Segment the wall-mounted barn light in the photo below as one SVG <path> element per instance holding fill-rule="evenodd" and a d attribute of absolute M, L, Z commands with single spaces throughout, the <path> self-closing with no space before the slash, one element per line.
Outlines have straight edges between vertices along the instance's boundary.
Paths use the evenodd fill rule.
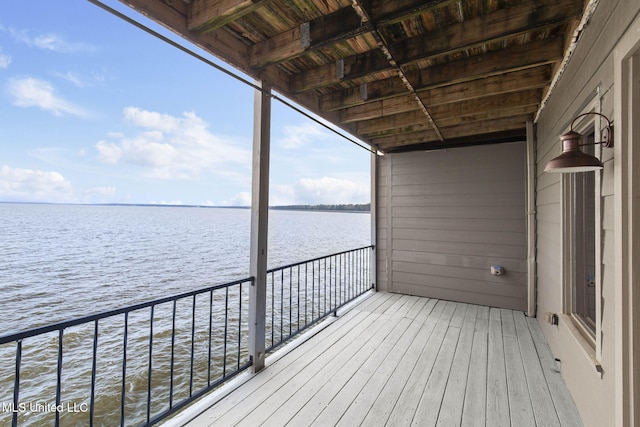
<path fill-rule="evenodd" d="M 577 116 L 571 123 L 570 131 L 560 137 L 563 145 L 563 153 L 557 157 L 549 161 L 545 168 L 544 172 L 567 173 L 593 171 L 602 169 L 603 165 L 600 160 L 595 157 L 585 153 L 580 150 L 580 146 L 602 144 L 606 147 L 613 147 L 613 129 L 610 120 L 602 114 L 595 112 L 588 112 Z M 607 121 L 607 125 L 601 131 L 601 141 L 590 144 L 581 144 L 582 136 L 580 133 L 573 131 L 573 124 L 580 118 L 588 114 L 592 114 L 601 116 Z"/>

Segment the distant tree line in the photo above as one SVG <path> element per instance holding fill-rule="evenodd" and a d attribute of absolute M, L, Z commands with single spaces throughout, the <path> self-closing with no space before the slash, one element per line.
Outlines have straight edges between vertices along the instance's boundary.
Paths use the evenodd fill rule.
<path fill-rule="evenodd" d="M 368 212 L 370 211 L 370 204 L 369 203 L 365 204 L 330 204 L 308 205 L 296 205 L 276 206 L 272 206 L 271 209 L 282 210 L 297 210 L 320 211 L 335 211 Z"/>

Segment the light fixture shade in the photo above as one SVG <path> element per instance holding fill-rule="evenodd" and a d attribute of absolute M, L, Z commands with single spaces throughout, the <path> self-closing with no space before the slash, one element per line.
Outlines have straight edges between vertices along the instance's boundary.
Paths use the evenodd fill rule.
<path fill-rule="evenodd" d="M 583 153 L 580 149 L 580 143 L 582 135 L 572 130 L 561 136 L 563 147 L 563 153 L 557 157 L 549 161 L 544 171 L 558 173 L 573 173 L 599 170 L 603 168 L 603 164 L 596 157 Z"/>

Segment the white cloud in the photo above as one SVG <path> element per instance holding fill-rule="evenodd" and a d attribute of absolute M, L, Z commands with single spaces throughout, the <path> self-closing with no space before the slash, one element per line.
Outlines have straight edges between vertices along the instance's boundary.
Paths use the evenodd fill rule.
<path fill-rule="evenodd" d="M 368 183 L 364 181 L 360 182 L 352 180 L 335 178 L 326 176 L 318 179 L 305 178 L 301 179 L 292 185 L 283 185 L 275 186 L 271 196 L 270 205 L 313 204 L 333 204 L 366 203 L 370 202 L 370 188 Z"/>
<path fill-rule="evenodd" d="M 20 79 L 10 79 L 7 88 L 8 92 L 13 98 L 13 104 L 20 107 L 36 107 L 49 112 L 57 116 L 68 114 L 80 117 L 87 117 L 88 113 L 79 107 L 57 95 L 53 86 L 48 82 L 33 78 L 22 78 Z"/>
<path fill-rule="evenodd" d="M 294 149 L 299 148 L 307 144 L 317 138 L 326 138 L 327 134 L 320 129 L 317 125 L 310 123 L 299 125 L 288 125 L 283 128 L 284 137 L 278 141 L 279 146 L 286 149 Z"/>
<path fill-rule="evenodd" d="M 5 165 L 0 168 L 0 199 L 7 201 L 36 201 L 59 202 L 70 202 L 74 201 L 73 191 L 71 183 L 65 179 L 63 175 L 54 171 L 45 171 L 17 168 L 13 168 Z"/>
<path fill-rule="evenodd" d="M 194 113 L 187 112 L 178 117 L 128 106 L 124 111 L 125 121 L 137 129 L 137 134 L 130 136 L 112 133 L 111 137 L 119 140 L 116 142 L 99 141 L 96 145 L 99 154 L 98 158 L 104 162 L 113 164 L 123 161 L 143 167 L 147 176 L 162 179 L 196 179 L 204 172 L 211 172 L 221 175 L 234 174 L 227 169 L 230 165 L 250 166 L 251 154 L 249 150 L 236 147 L 234 141 L 224 139 L 210 132 L 206 123 Z"/>
<path fill-rule="evenodd" d="M 135 107 L 125 107 L 124 112 L 125 120 L 131 123 L 135 126 L 165 132 L 174 132 L 180 125 L 181 119 L 170 115 L 145 110 Z M 185 113 L 184 116 L 187 120 L 190 114 L 192 117 L 196 116 L 192 113 Z"/>
<path fill-rule="evenodd" d="M 225 200 L 219 205 L 224 206 L 251 206 L 252 197 L 250 192 L 242 192 L 238 193 L 230 199 Z"/>
<path fill-rule="evenodd" d="M 98 158 L 103 162 L 109 164 L 115 164 L 119 161 L 122 156 L 122 151 L 120 147 L 115 144 L 102 140 L 95 144 L 95 147 L 99 153 Z"/>
<path fill-rule="evenodd" d="M 97 73 L 93 73 L 90 75 L 83 75 L 69 71 L 65 73 L 56 73 L 56 75 L 62 79 L 71 83 L 76 87 L 81 88 L 89 87 L 97 85 L 104 83 L 106 79 L 104 74 Z"/>
<path fill-rule="evenodd" d="M 12 59 L 10 55 L 7 55 L 2 53 L 2 49 L 0 47 L 0 69 L 7 69 L 11 63 Z"/>
<path fill-rule="evenodd" d="M 9 28 L 8 31 L 13 38 L 17 41 L 25 44 L 28 46 L 60 53 L 66 53 L 95 52 L 96 48 L 92 45 L 81 42 L 72 42 L 65 40 L 62 35 L 52 33 L 48 34 L 31 35 L 28 30 L 20 30 L 13 28 Z"/>

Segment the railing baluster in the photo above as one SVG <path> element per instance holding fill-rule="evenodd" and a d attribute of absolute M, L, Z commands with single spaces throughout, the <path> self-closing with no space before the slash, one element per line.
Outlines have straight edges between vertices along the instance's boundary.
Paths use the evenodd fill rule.
<path fill-rule="evenodd" d="M 17 340 L 16 353 L 15 370 L 14 387 L 13 400 L 13 404 L 12 411 L 13 409 L 12 420 L 12 427 L 17 427 L 18 423 L 19 394 L 20 384 L 20 374 L 22 354 L 22 339 Z"/>
<path fill-rule="evenodd" d="M 292 334 L 293 310 L 293 298 L 292 294 L 293 290 L 292 285 L 292 268 L 288 268 L 289 274 L 289 336 L 293 335 Z"/>
<path fill-rule="evenodd" d="M 272 272 L 271 275 L 271 346 L 273 346 L 275 342 L 275 293 L 274 276 L 274 272 Z"/>
<path fill-rule="evenodd" d="M 300 329 L 300 313 L 301 309 L 300 304 L 300 265 L 298 265 L 297 268 L 297 331 L 301 330 Z"/>
<path fill-rule="evenodd" d="M 237 369 L 239 372 L 241 366 L 240 362 L 241 358 L 241 349 L 242 327 L 242 283 L 240 283 L 239 300 L 239 305 L 238 328 L 238 344 L 237 365 Z M 251 279 L 254 280 L 256 279 Z"/>
<path fill-rule="evenodd" d="M 94 423 L 95 407 L 95 388 L 96 382 L 97 360 L 97 353 L 98 343 L 99 327 L 97 318 L 94 322 L 93 354 L 92 363 L 91 385 L 90 406 L 89 419 L 90 427 L 93 427 Z"/>
<path fill-rule="evenodd" d="M 123 352 L 122 375 L 121 398 L 121 421 L 120 423 L 121 427 L 124 427 L 125 417 L 125 404 L 126 382 L 126 376 L 127 354 L 128 325 L 129 311 L 125 312 L 125 317 L 123 345 Z"/>
<path fill-rule="evenodd" d="M 171 344 L 170 369 L 170 379 L 169 402 L 169 408 L 172 409 L 173 407 L 173 399 L 174 377 L 175 349 L 175 343 L 176 321 L 176 310 L 177 300 L 173 300 L 172 315 L 172 321 Z"/>
<path fill-rule="evenodd" d="M 223 376 L 227 375 L 226 374 L 227 358 L 227 352 L 228 330 L 228 316 L 225 316 L 224 329 L 223 355 Z M 228 302 L 229 292 L 228 294 L 228 287 L 225 294 L 225 313 L 228 313 L 228 309 L 229 305 Z M 240 297 L 241 299 L 241 294 Z"/>
<path fill-rule="evenodd" d="M 323 295 L 322 299 L 323 305 L 323 313 L 327 313 L 326 298 L 327 300 L 326 283 L 326 276 L 327 272 L 326 265 L 326 258 L 324 258 L 324 261 L 323 282 L 322 286 L 323 290 Z M 320 267 L 320 260 L 319 262 L 319 269 Z"/>
<path fill-rule="evenodd" d="M 192 316 L 191 339 L 191 355 L 190 366 L 189 389 L 189 397 L 193 397 L 193 385 L 194 363 L 195 341 L 195 322 L 196 300 L 196 295 L 194 294 L 192 298 Z"/>
<path fill-rule="evenodd" d="M 314 318 L 315 310 L 315 261 L 313 261 L 312 264 L 312 288 L 311 293 L 312 297 L 311 304 L 312 309 L 311 314 L 312 319 Z"/>
<path fill-rule="evenodd" d="M 152 376 L 153 345 L 154 329 L 153 330 L 154 317 L 155 305 L 150 306 L 150 315 L 149 338 L 149 350 L 148 363 L 147 400 L 147 423 L 149 422 L 151 413 L 151 398 Z"/>
<path fill-rule="evenodd" d="M 335 293 L 333 290 L 332 285 L 333 285 L 332 280 L 331 273 L 332 275 L 332 257 L 329 257 L 329 305 L 330 309 L 334 310 L 334 316 L 337 315 L 337 304 L 333 301 L 333 297 Z"/>
<path fill-rule="evenodd" d="M 342 284 L 341 284 L 339 271 L 340 265 L 340 255 L 336 255 L 334 258 L 334 279 L 336 290 L 336 305 L 341 307 L 342 303 L 342 298 L 341 294 L 342 290 L 341 288 Z"/>
<path fill-rule="evenodd" d="M 58 355 L 57 372 L 56 395 L 56 408 L 60 407 L 61 403 L 61 390 L 62 370 L 63 348 L 63 333 L 64 329 L 61 328 L 59 331 L 58 342 Z M 60 420 L 60 411 L 56 410 L 55 413 L 55 426 L 58 427 Z"/>
<path fill-rule="evenodd" d="M 281 284 L 280 291 L 280 341 L 283 341 L 284 327 L 284 274 L 284 270 L 280 270 L 281 275 L 280 286 Z"/>
<path fill-rule="evenodd" d="M 308 273 L 308 263 L 305 263 L 305 327 L 308 323 Z"/>
<path fill-rule="evenodd" d="M 213 289 L 210 292 L 209 316 L 208 343 L 207 371 L 207 385 L 210 386 L 211 384 L 211 364 L 212 342 L 213 304 Z M 225 350 L 223 356 L 223 377 L 226 372 L 226 333 L 228 318 L 225 314 Z M 228 288 L 229 287 L 225 288 L 226 293 L 225 304 L 225 308 L 224 312 L 228 314 Z"/>

